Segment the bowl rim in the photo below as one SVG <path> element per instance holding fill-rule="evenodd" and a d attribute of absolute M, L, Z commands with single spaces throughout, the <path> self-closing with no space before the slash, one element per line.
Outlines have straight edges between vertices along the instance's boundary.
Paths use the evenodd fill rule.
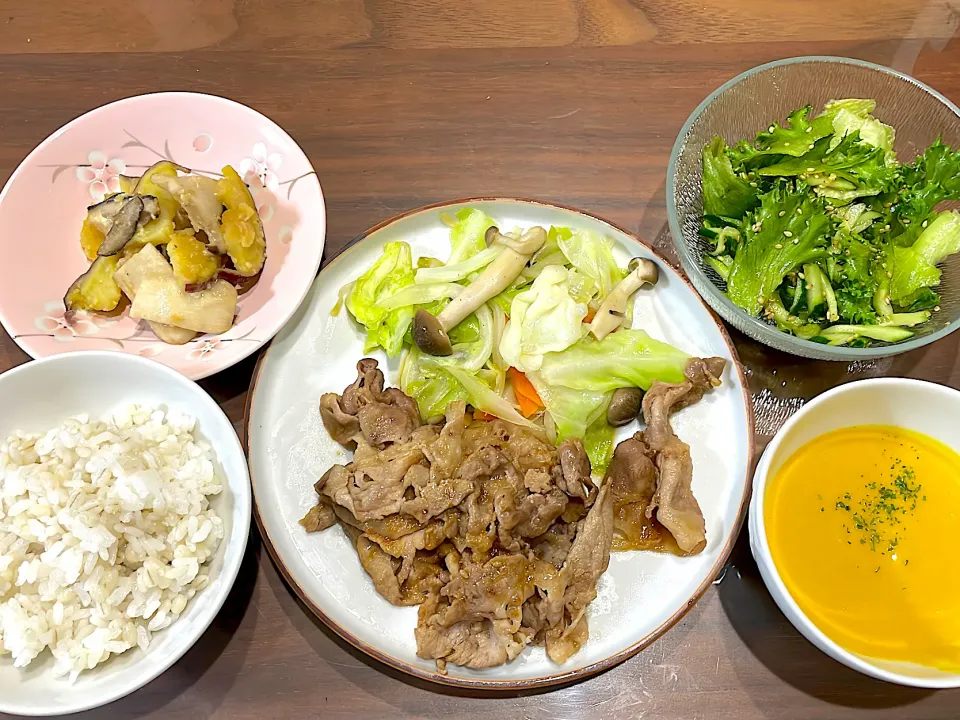
<path fill-rule="evenodd" d="M 830 402 L 847 393 L 865 388 L 875 388 L 879 393 L 892 386 L 935 392 L 952 396 L 955 401 L 960 401 L 960 390 L 929 381 L 900 377 L 881 377 L 855 381 L 841 385 L 821 394 L 806 404 L 788 419 L 764 450 L 753 477 L 753 494 L 751 499 L 749 528 L 751 549 L 770 594 L 796 629 L 823 652 L 845 665 L 866 675 L 895 684 L 922 688 L 939 689 L 960 687 L 960 673 L 945 673 L 941 676 L 923 677 L 910 676 L 885 669 L 842 647 L 815 625 L 801 608 L 787 588 L 773 559 L 768 542 L 764 512 L 765 495 L 772 459 L 783 442 L 805 415 L 819 406 Z"/>
<path fill-rule="evenodd" d="M 917 86 L 938 100 L 955 114 L 960 124 L 960 108 L 940 92 L 908 74 L 880 64 L 848 57 L 823 55 L 811 55 L 780 59 L 755 66 L 726 81 L 701 101 L 685 121 L 676 138 L 669 158 L 666 182 L 666 198 L 668 225 L 681 265 L 696 287 L 702 284 L 707 287 L 708 303 L 724 316 L 735 315 L 745 318 L 752 329 L 751 336 L 765 345 L 807 357 L 815 357 L 804 352 L 816 352 L 816 357 L 833 360 L 846 361 L 894 356 L 933 343 L 960 328 L 960 317 L 935 332 L 893 344 L 866 348 L 836 347 L 802 339 L 780 331 L 736 306 L 706 275 L 699 260 L 686 243 L 680 224 L 675 200 L 677 187 L 676 178 L 677 161 L 690 129 L 703 113 L 720 95 L 749 77 L 770 69 L 798 64 L 831 63 L 856 66 L 880 72 Z"/>
<path fill-rule="evenodd" d="M 76 713 L 106 706 L 143 688 L 172 667 L 201 639 L 221 611 L 234 586 L 246 553 L 251 527 L 252 500 L 247 459 L 235 427 L 218 403 L 197 383 L 170 367 L 149 358 L 112 351 L 72 351 L 25 362 L 0 374 L 0 383 L 15 379 L 23 383 L 31 372 L 42 364 L 69 364 L 79 358 L 129 362 L 147 372 L 156 371 L 166 376 L 168 382 L 188 385 L 195 394 L 197 404 L 207 408 L 232 431 L 228 441 L 217 446 L 214 451 L 221 466 L 226 455 L 236 455 L 243 473 L 237 485 L 244 490 L 231 498 L 241 514 L 240 522 L 234 523 L 230 535 L 220 540 L 223 547 L 223 564 L 217 579 L 223 581 L 213 603 L 203 616 L 198 616 L 193 632 L 180 631 L 194 636 L 181 647 L 173 650 L 148 674 L 137 674 L 136 666 L 131 666 L 132 681 L 123 685 L 111 684 L 109 690 L 89 701 L 72 703 L 59 707 L 48 705 L 35 708 L 10 704 L 0 696 L 0 712 L 31 716 L 54 716 Z M 64 692 L 72 687 L 64 680 Z M 101 667 L 108 669 L 110 660 Z"/>
<path fill-rule="evenodd" d="M 278 315 L 273 331 L 261 343 L 240 343 L 242 350 L 227 364 L 222 366 L 214 363 L 198 372 L 183 375 L 193 381 L 204 379 L 232 367 L 267 345 L 297 311 L 309 292 L 322 263 L 328 225 L 326 200 L 319 176 L 310 158 L 296 139 L 281 125 L 268 115 L 250 106 L 233 99 L 210 93 L 176 90 L 172 91 L 152 91 L 119 98 L 87 110 L 64 123 L 37 143 L 18 164 L 0 190 L 0 205 L 4 202 L 10 189 L 18 178 L 45 147 L 89 117 L 119 105 L 131 104 L 144 99 L 161 96 L 165 98 L 179 97 L 203 99 L 234 106 L 254 113 L 272 125 L 299 150 L 312 174 L 312 178 L 319 196 L 319 209 L 321 216 L 318 231 L 320 242 L 312 277 L 309 282 L 305 282 L 300 295 L 287 311 Z M 0 326 L 23 352 L 35 360 L 42 360 L 53 356 L 37 354 L 13 332 L 11 323 L 0 304 Z M 303 178 L 303 182 L 310 182 L 310 172 Z M 218 339 L 216 335 L 210 339 Z"/>

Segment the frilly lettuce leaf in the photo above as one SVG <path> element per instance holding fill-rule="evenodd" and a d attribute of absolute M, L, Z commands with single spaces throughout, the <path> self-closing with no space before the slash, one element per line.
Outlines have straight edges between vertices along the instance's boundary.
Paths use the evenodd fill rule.
<path fill-rule="evenodd" d="M 893 276 L 890 286 L 890 297 L 896 303 L 907 304 L 920 289 L 938 286 L 941 278 L 941 270 L 935 266 L 951 255 L 960 252 L 960 212 L 943 212 L 936 216 L 922 232 L 913 245 L 908 248 L 893 248 Z"/>
<path fill-rule="evenodd" d="M 895 163 L 896 159 L 893 149 L 895 130 L 871 116 L 877 104 L 874 100 L 862 99 L 845 99 L 831 102 L 825 106 L 824 115 L 830 117 L 835 135 L 831 138 L 830 149 L 836 147 L 846 135 L 857 132 L 861 141 L 884 150 L 887 163 Z"/>
<path fill-rule="evenodd" d="M 755 316 L 772 297 L 788 272 L 825 255 L 826 235 L 832 223 L 820 204 L 802 185 L 795 190 L 784 184 L 778 184 L 772 191 L 763 196 L 761 207 L 745 221 L 745 235 L 732 264 L 727 280 L 728 297 L 736 304 Z"/>
<path fill-rule="evenodd" d="M 821 139 L 833 134 L 834 130 L 831 117 L 822 115 L 811 120 L 807 119 L 813 107 L 808 105 L 794 111 L 788 116 L 786 126 L 774 122 L 767 131 L 759 133 L 756 139 L 757 155 L 783 155 L 799 157 L 810 151 L 811 146 Z"/>
<path fill-rule="evenodd" d="M 859 197 L 879 194 L 890 187 L 895 177 L 895 169 L 887 165 L 884 149 L 860 141 L 859 134 L 856 130 L 844 137 L 838 144 L 831 146 L 831 139 L 824 138 L 814 144 L 814 148 L 804 155 L 796 158 L 785 158 L 779 162 L 759 169 L 758 174 L 763 177 L 799 177 L 820 194 L 839 200 L 846 201 Z"/>
<path fill-rule="evenodd" d="M 717 137 L 702 150 L 702 191 L 704 214 L 724 217 L 739 218 L 758 204 L 757 189 L 735 172 L 723 138 Z"/>
<path fill-rule="evenodd" d="M 833 271 L 831 278 L 835 292 L 839 316 L 853 323 L 876 323 L 876 310 L 874 306 L 874 299 L 878 290 L 878 282 L 874 266 L 874 249 L 856 234 L 843 227 L 834 238 L 835 260 L 832 264 Z"/>
<path fill-rule="evenodd" d="M 900 167 L 900 178 L 903 188 L 894 206 L 894 210 L 898 217 L 914 223 L 921 222 L 934 210 L 938 203 L 948 200 L 960 200 L 960 151 L 953 151 L 938 139 L 922 155 L 918 156 L 912 164 Z"/>

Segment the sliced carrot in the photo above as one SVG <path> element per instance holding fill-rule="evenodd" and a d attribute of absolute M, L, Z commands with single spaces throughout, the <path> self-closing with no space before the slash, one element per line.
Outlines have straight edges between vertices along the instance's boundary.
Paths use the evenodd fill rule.
<path fill-rule="evenodd" d="M 513 386 L 521 414 L 529 418 L 544 408 L 544 405 L 535 388 L 526 376 L 516 368 L 510 367 L 507 372 Z"/>
<path fill-rule="evenodd" d="M 479 410 L 474 410 L 473 416 L 475 420 L 484 421 L 491 421 L 496 419 L 496 416 Z"/>
<path fill-rule="evenodd" d="M 588 308 L 588 312 L 584 318 L 583 322 L 587 323 L 591 323 L 595 316 L 596 312 L 592 308 Z"/>
<path fill-rule="evenodd" d="M 514 367 L 510 367 L 507 372 L 515 391 L 519 395 L 524 395 L 540 405 L 544 406 L 535 388 L 528 378 L 520 371 Z"/>
<path fill-rule="evenodd" d="M 521 394 L 516 394 L 520 412 L 524 417 L 529 418 L 533 416 L 543 409 L 543 406 L 538 404 L 526 396 Z"/>

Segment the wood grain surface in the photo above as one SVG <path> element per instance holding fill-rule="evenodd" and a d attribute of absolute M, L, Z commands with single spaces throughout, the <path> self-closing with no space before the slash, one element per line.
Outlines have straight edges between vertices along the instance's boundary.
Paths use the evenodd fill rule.
<path fill-rule="evenodd" d="M 903 69 L 960 103 L 960 0 L 762 0 L 170 0 L 0 1 L 0 184 L 35 145 L 67 121 L 105 102 L 154 90 L 190 90 L 225 95 L 271 116 L 301 144 L 318 172 L 328 202 L 327 258 L 369 226 L 405 209 L 454 197 L 487 194 L 527 196 L 579 206 L 606 217 L 669 249 L 664 197 L 666 162 L 676 134 L 697 103 L 719 84 L 753 65 L 786 56 L 828 54 L 860 58 Z M 638 656 L 594 679 L 558 690 L 524 696 L 474 697 L 409 681 L 347 648 L 310 617 L 279 578 L 254 532 L 239 579 L 216 623 L 178 664 L 146 688 L 106 708 L 78 718 L 440 718 L 685 718 L 750 720 L 754 718 L 955 718 L 960 716 L 960 691 L 915 691 L 870 680 L 831 661 L 800 637 L 768 597 L 749 554 L 744 531 L 726 574 L 672 631 Z M 959 334 L 893 360 L 850 365 L 808 361 L 769 351 L 735 334 L 754 392 L 761 445 L 795 409 L 816 393 L 856 377 L 903 374 L 958 386 Z M 240 426 L 254 358 L 201 383 Z M 0 371 L 25 362 L 28 358 L 0 330 Z"/>

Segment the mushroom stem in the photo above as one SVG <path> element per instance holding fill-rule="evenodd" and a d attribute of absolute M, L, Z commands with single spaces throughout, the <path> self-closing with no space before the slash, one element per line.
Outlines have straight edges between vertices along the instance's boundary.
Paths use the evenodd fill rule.
<path fill-rule="evenodd" d="M 657 265 L 650 260 L 642 258 L 634 258 L 630 261 L 629 274 L 618 283 L 602 303 L 590 325 L 590 331 L 597 340 L 601 340 L 620 325 L 625 315 L 630 297 L 641 287 L 645 284 L 655 285 L 658 280 L 659 274 Z"/>
<path fill-rule="evenodd" d="M 504 246 L 500 254 L 483 270 L 479 276 L 448 304 L 437 317 L 423 309 L 418 310 L 413 321 L 413 339 L 419 350 L 432 355 L 449 355 L 453 351 L 447 333 L 484 304 L 508 287 L 521 273 L 529 260 L 546 241 L 547 233 L 541 226 L 530 227 L 517 239 L 502 235 L 495 226 L 486 230 L 485 239 L 488 245 L 500 244 Z"/>
<path fill-rule="evenodd" d="M 526 231 L 516 240 L 503 236 L 495 227 L 488 230 L 488 237 L 493 236 L 493 244 L 504 244 L 503 250 L 460 295 L 453 299 L 437 317 L 444 330 L 448 331 L 457 325 L 483 304 L 507 288 L 522 272 L 527 262 L 546 240 L 546 231 L 541 227 L 532 227 Z"/>

